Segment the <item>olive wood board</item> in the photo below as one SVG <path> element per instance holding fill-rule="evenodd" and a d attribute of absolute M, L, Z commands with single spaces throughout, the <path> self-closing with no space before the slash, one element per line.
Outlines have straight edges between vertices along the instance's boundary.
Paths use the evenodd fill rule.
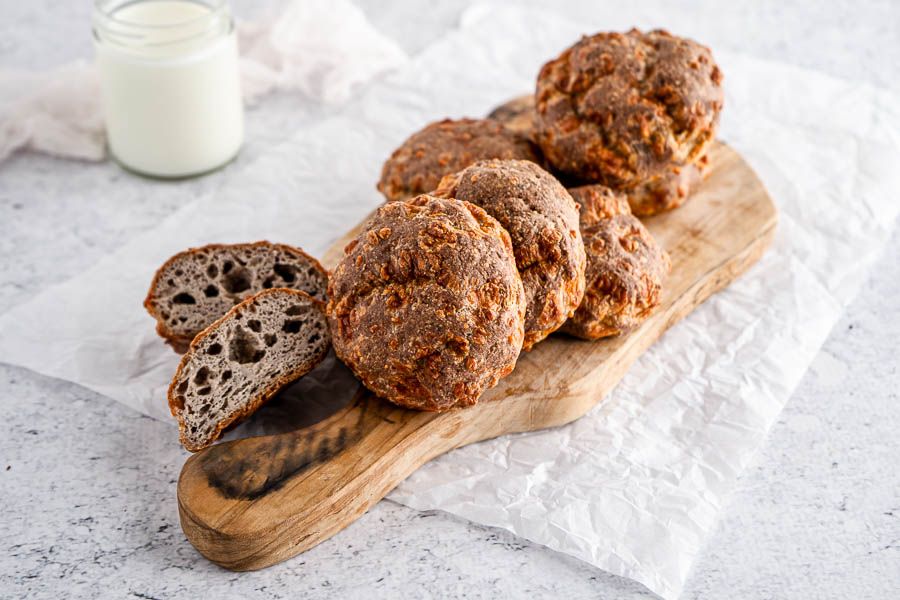
<path fill-rule="evenodd" d="M 520 356 L 514 372 L 485 393 L 476 406 L 442 413 L 419 412 L 400 408 L 361 389 L 350 404 L 321 422 L 296 431 L 220 443 L 191 456 L 184 464 L 176 490 L 182 527 L 188 539 L 205 557 L 225 568 L 238 571 L 260 569 L 292 557 L 324 541 L 354 521 L 426 461 L 455 448 L 505 434 L 557 427 L 576 420 L 598 404 L 622 377 L 633 362 L 669 328 L 715 292 L 725 287 L 761 257 L 773 238 L 778 214 L 762 183 L 738 153 L 720 142 L 710 151 L 711 173 L 683 207 L 645 220 L 645 224 L 672 256 L 672 269 L 664 287 L 660 306 L 645 322 L 627 335 L 591 342 L 556 334 Z M 343 248 L 362 228 L 363 222 L 334 244 L 322 261 L 332 269 L 343 255 Z"/>

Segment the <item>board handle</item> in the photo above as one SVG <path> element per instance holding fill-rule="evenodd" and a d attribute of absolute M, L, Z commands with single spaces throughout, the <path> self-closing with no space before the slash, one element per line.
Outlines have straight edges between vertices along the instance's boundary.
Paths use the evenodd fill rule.
<path fill-rule="evenodd" d="M 454 419 L 460 420 L 459 411 L 439 414 L 407 410 L 388 403 L 362 388 L 350 405 L 324 421 L 297 431 L 220 443 L 191 456 L 184 465 L 178 484 L 178 504 L 182 527 L 190 542 L 207 558 L 225 568 L 242 571 L 263 568 L 301 553 L 331 536 L 363 514 L 417 468 L 435 456 L 467 442 L 457 434 L 464 428 L 451 426 Z M 434 435 L 437 427 L 445 434 Z"/>

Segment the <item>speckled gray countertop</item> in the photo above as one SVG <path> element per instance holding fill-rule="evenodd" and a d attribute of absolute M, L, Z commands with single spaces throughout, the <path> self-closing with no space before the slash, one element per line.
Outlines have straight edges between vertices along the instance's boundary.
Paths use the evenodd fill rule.
<path fill-rule="evenodd" d="M 507 534 L 436 513 L 421 513 L 384 501 L 337 536 L 295 559 L 261 572 L 237 574 L 219 569 L 198 555 L 181 534 L 174 497 L 176 477 L 186 455 L 174 441 L 173 429 L 75 385 L 0 364 L 0 598 L 114 597 L 165 598 L 196 597 L 528 597 L 597 598 L 650 597 L 640 586 Z M 684 598 L 896 598 L 900 593 L 900 424 L 897 342 L 900 332 L 900 234 L 896 234 L 859 295 L 840 320 L 737 489 L 695 567 Z M 150 182 L 130 176 L 111 164 L 87 164 L 19 154 L 0 167 L 0 312 L 78 271 L 161 220 L 184 201 L 220 185 L 223 173 L 181 183 Z M 900 3 L 842 1 L 825 4 L 774 1 L 761 3 L 657 2 L 642 5 L 664 25 L 674 10 L 704 22 L 714 9 L 723 24 L 702 41 L 900 90 Z M 89 3 L 33 1 L 0 6 L 0 67 L 45 68 L 90 55 L 88 28 Z M 423 3 L 405 0 L 388 5 L 361 2 L 374 24 L 413 54 L 454 25 L 467 1 Z M 230 170 L 240 169 L 322 110 L 289 96 L 271 97 L 248 114 L 248 146 Z M 233 2 L 239 15 L 252 16 L 275 2 Z M 564 8 L 575 16 L 590 11 L 591 2 L 579 1 Z"/>

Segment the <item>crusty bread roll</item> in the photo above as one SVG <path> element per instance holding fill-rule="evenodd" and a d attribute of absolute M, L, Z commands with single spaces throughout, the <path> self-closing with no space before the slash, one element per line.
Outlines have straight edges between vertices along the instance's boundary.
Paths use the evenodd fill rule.
<path fill-rule="evenodd" d="M 581 230 L 587 254 L 586 289 L 582 303 L 562 328 L 563 332 L 589 340 L 620 334 L 629 331 L 645 320 L 659 303 L 663 282 L 670 269 L 670 257 L 637 218 L 631 214 L 628 201 L 625 195 L 602 185 L 589 185 L 569 190 L 581 207 Z"/>
<path fill-rule="evenodd" d="M 666 174 L 672 167 L 694 164 L 706 153 L 715 136 L 723 103 L 722 74 L 707 47 L 660 30 L 643 33 L 634 29 L 626 33 L 600 33 L 583 38 L 541 69 L 536 86 L 535 137 L 552 169 L 578 181 L 602 183 L 619 190 L 629 191 Z"/>
<path fill-rule="evenodd" d="M 387 200 L 401 200 L 434 190 L 443 176 L 456 172 L 479 160 L 488 159 L 514 159 L 539 160 L 534 147 L 528 139 L 504 128 L 500 123 L 490 119 L 446 119 L 428 125 L 408 138 L 391 156 L 384 164 L 380 180 L 377 187 Z"/>
<path fill-rule="evenodd" d="M 584 291 L 585 251 L 579 230 L 579 215 L 577 206 L 565 188 L 551 175 L 533 162 L 520 160 L 490 160 L 478 162 L 457 173 L 444 178 L 434 195 L 467 201 L 482 207 L 508 231 L 511 238 L 517 266 L 523 282 L 527 300 L 524 350 L 528 350 L 561 326 L 570 317 L 581 302 Z"/>
<path fill-rule="evenodd" d="M 500 123 L 506 128 L 529 139 L 534 141 L 535 126 L 534 128 L 535 111 L 534 96 L 530 94 L 512 99 L 495 108 L 488 114 L 488 118 L 492 119 Z"/>
<path fill-rule="evenodd" d="M 465 202 L 422 195 L 408 202 L 389 202 L 380 207 L 359 236 L 346 247 L 345 256 L 333 272 L 328 289 L 328 317 L 336 354 L 371 391 L 401 406 L 431 411 L 441 411 L 475 404 L 483 392 L 513 370 L 524 339 L 525 294 L 508 233 L 481 208 Z"/>
<path fill-rule="evenodd" d="M 630 188 L 625 190 L 632 213 L 638 216 L 648 216 L 681 206 L 702 181 L 708 173 L 708 157 L 704 155 L 694 161 L 683 164 L 672 162 L 661 172 Z M 535 139 L 535 112 L 533 95 L 525 95 L 513 99 L 497 107 L 489 113 L 488 117 L 498 121 L 507 128 L 530 139 Z M 551 165 L 547 165 L 562 182 L 572 187 L 585 184 L 577 178 L 560 172 L 554 172 Z"/>
<path fill-rule="evenodd" d="M 676 208 L 682 205 L 701 183 L 708 173 L 708 155 L 703 155 L 697 161 L 681 165 L 673 163 L 661 173 L 634 187 L 625 191 L 632 214 L 639 216 L 648 216 Z"/>

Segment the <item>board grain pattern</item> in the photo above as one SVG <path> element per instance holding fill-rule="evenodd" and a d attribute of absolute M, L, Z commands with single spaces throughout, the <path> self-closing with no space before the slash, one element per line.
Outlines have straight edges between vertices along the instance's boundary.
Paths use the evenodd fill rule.
<path fill-rule="evenodd" d="M 360 516 L 423 463 L 456 447 L 505 434 L 560 426 L 579 418 L 606 396 L 634 361 L 670 327 L 715 292 L 726 286 L 761 256 L 773 238 L 778 214 L 763 185 L 742 158 L 729 147 L 718 142 L 711 152 L 711 175 L 683 207 L 645 220 L 647 226 L 672 256 L 672 271 L 665 285 L 661 305 L 649 319 L 628 335 L 591 343 L 556 334 L 521 356 L 513 373 L 484 395 L 477 406 L 444 413 L 424 413 L 399 408 L 361 391 L 350 405 L 317 425 L 294 432 L 220 443 L 190 457 L 182 469 L 177 492 L 182 527 L 190 542 L 208 559 L 230 570 L 260 569 L 294 556 L 326 540 Z M 340 258 L 345 244 L 358 232 L 359 226 L 336 243 L 322 261 L 331 269 Z"/>

